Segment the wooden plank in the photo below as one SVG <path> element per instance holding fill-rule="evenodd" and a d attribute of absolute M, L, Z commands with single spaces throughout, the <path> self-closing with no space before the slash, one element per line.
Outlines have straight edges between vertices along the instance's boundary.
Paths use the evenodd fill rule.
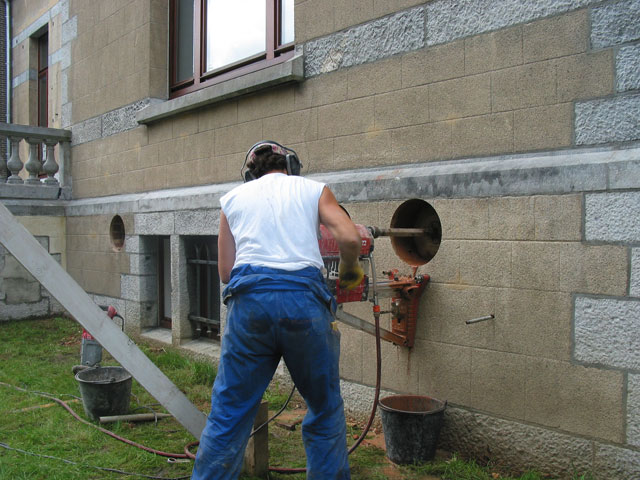
<path fill-rule="evenodd" d="M 166 377 L 119 327 L 107 317 L 105 312 L 100 309 L 74 280 L 49 254 L 26 229 L 18 222 L 4 205 L 0 204 L 0 242 L 63 306 L 129 373 L 195 437 L 199 439 L 207 419 L 170 380 Z"/>

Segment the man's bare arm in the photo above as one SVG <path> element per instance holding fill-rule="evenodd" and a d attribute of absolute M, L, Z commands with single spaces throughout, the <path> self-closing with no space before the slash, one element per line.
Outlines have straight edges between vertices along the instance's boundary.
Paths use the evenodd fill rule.
<path fill-rule="evenodd" d="M 230 274 L 235 262 L 236 251 L 235 242 L 225 215 L 221 211 L 220 218 L 220 223 L 218 241 L 218 269 L 220 278 L 223 283 L 228 283 L 230 279 Z"/>
<path fill-rule="evenodd" d="M 350 289 L 360 284 L 364 273 L 358 262 L 358 258 L 361 247 L 361 238 L 354 224 L 345 211 L 341 208 L 331 190 L 326 186 L 319 200 L 319 211 L 320 221 L 329 231 L 338 243 L 341 258 L 339 270 L 340 285 L 345 288 Z"/>

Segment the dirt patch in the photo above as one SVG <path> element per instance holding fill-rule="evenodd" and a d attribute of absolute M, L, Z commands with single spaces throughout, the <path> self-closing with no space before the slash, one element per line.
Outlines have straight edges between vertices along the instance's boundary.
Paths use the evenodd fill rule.
<path fill-rule="evenodd" d="M 64 338 L 63 338 L 59 345 L 66 346 L 72 346 L 79 345 L 81 342 L 81 337 L 75 334 Z"/>
<path fill-rule="evenodd" d="M 274 424 L 286 430 L 292 431 L 296 429 L 302 422 L 307 411 L 306 409 L 299 409 L 286 410 L 274 420 Z M 270 412 L 270 415 L 272 415 L 276 412 Z"/>
<path fill-rule="evenodd" d="M 383 433 L 376 433 L 375 430 L 372 434 L 371 430 L 367 435 L 363 441 L 363 444 L 372 446 L 382 450 L 386 452 L 386 447 Z"/>

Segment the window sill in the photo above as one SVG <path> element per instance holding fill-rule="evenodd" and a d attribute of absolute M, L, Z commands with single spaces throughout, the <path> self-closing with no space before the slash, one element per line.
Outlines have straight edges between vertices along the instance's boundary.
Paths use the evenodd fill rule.
<path fill-rule="evenodd" d="M 235 78 L 202 89 L 164 102 L 152 104 L 141 110 L 136 115 L 136 121 L 141 124 L 149 124 L 161 119 L 199 108 L 203 106 L 217 103 L 280 84 L 292 82 L 299 82 L 304 80 L 304 55 L 297 55 L 287 61 Z"/>

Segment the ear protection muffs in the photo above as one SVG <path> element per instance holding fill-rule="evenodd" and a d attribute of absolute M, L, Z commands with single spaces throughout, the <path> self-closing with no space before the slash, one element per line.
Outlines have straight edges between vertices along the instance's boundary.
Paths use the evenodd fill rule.
<path fill-rule="evenodd" d="M 257 179 L 250 170 L 247 165 L 248 163 L 250 166 L 257 152 L 270 148 L 272 152 L 280 154 L 285 156 L 287 175 L 300 175 L 302 165 L 295 151 L 280 144 L 274 141 L 269 140 L 265 140 L 257 143 L 252 146 L 247 153 L 241 170 L 241 175 L 245 183 L 246 182 Z"/>

